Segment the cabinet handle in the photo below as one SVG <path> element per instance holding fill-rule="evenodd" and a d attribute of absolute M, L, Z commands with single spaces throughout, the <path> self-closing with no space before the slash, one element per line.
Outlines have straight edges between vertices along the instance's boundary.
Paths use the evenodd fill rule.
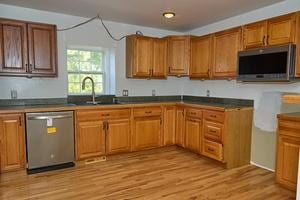
<path fill-rule="evenodd" d="M 264 34 L 262 41 L 264 46 L 265 44 L 266 46 L 266 39 L 265 41 L 266 37 Z"/>
<path fill-rule="evenodd" d="M 20 128 L 22 125 L 22 119 L 23 118 L 19 117 L 19 124 Z"/>
<path fill-rule="evenodd" d="M 215 130 L 209 130 L 209 132 L 213 133 L 217 133 L 217 131 Z"/>
<path fill-rule="evenodd" d="M 106 130 L 106 122 L 103 122 L 103 130 Z"/>
<path fill-rule="evenodd" d="M 208 151 L 214 152 L 214 149 L 208 148 Z"/>
<path fill-rule="evenodd" d="M 266 45 L 269 45 L 269 35 L 267 35 L 266 40 Z"/>
<path fill-rule="evenodd" d="M 210 117 L 214 118 L 218 117 L 215 115 L 210 115 Z"/>
<path fill-rule="evenodd" d="M 195 115 L 196 115 L 196 112 L 190 112 L 190 114 Z"/>
<path fill-rule="evenodd" d="M 29 72 L 32 72 L 32 66 L 34 65 L 30 64 L 29 65 Z"/>
<path fill-rule="evenodd" d="M 153 113 L 151 112 L 153 111 L 147 111 L 144 113 L 149 114 Z"/>
<path fill-rule="evenodd" d="M 155 70 L 151 69 L 151 77 L 153 77 L 153 73 L 155 73 L 153 71 Z"/>
<path fill-rule="evenodd" d="M 171 71 L 171 67 L 169 67 L 169 74 Z"/>
<path fill-rule="evenodd" d="M 102 116 L 110 116 L 110 114 L 102 114 Z"/>
<path fill-rule="evenodd" d="M 106 122 L 106 129 L 107 129 L 107 131 L 109 130 L 109 122 Z M 108 132 L 107 133 L 108 133 Z"/>

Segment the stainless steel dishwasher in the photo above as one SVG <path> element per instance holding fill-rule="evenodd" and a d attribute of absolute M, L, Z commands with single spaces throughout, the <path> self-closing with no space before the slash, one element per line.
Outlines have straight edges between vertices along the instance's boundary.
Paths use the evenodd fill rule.
<path fill-rule="evenodd" d="M 74 126 L 73 111 L 68 111 L 64 112 L 58 112 L 30 113 L 26 113 L 26 134 L 27 156 L 27 160 L 28 164 L 27 169 L 27 173 L 30 174 L 50 170 L 57 169 L 74 166 Z"/>

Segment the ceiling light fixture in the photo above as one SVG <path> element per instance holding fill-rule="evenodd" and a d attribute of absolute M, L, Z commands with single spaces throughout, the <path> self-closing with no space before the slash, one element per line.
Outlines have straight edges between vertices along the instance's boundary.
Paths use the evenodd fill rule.
<path fill-rule="evenodd" d="M 175 15 L 175 13 L 173 12 L 167 12 L 163 13 L 163 15 L 164 17 L 169 19 L 174 17 Z"/>

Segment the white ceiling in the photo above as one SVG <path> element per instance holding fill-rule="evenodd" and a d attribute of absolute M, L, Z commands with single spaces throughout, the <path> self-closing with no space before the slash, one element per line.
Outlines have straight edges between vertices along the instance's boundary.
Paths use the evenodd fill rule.
<path fill-rule="evenodd" d="M 279 2 L 284 0 L 0 0 L 0 3 L 50 11 L 72 15 L 86 17 L 92 17 L 100 13 L 102 17 L 106 20 L 145 26 L 178 31 L 185 31 L 212 23 L 229 17 L 237 15 L 256 9 Z M 164 19 L 161 14 L 166 11 L 172 11 L 176 13 L 175 19 Z"/>

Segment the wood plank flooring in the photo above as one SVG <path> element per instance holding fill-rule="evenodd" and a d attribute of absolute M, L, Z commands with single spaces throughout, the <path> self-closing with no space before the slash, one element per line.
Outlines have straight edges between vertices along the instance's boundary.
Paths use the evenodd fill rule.
<path fill-rule="evenodd" d="M 151 200 L 166 199 L 170 200 L 199 199 L 204 200 L 227 199 L 250 200 L 276 200 L 295 199 L 295 193 L 284 189 L 274 183 L 274 173 L 268 171 L 254 166 L 245 166 L 240 168 L 229 170 L 225 170 L 217 164 L 185 150 L 175 147 L 170 147 L 128 154 L 113 156 L 108 157 L 107 161 L 86 165 L 79 163 L 76 167 L 62 170 L 27 176 L 24 171 L 12 173 L 2 174 L 0 182 L 0 200 L 10 199 L 15 200 L 24 199 L 71 200 L 91 200 L 102 199 L 109 200 L 134 199 Z"/>

